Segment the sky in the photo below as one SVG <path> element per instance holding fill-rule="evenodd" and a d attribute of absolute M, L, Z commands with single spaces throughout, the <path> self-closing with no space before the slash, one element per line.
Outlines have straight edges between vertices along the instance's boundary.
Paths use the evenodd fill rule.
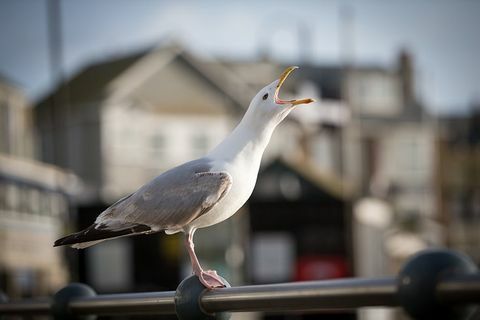
<path fill-rule="evenodd" d="M 413 0 L 395 1 L 391 0 L 247 1 L 223 1 L 101 0 L 61 0 L 62 56 L 61 67 L 67 77 L 90 63 L 159 44 L 166 39 L 175 39 L 200 56 L 210 58 L 257 59 L 262 52 L 281 62 L 295 64 L 305 58 L 316 64 L 339 64 L 346 58 L 356 65 L 376 65 L 393 67 L 400 49 L 405 48 L 413 54 L 416 70 L 417 92 L 424 104 L 434 113 L 467 112 L 473 103 L 480 103 L 480 0 Z M 0 74 L 11 80 L 23 89 L 32 100 L 38 99 L 51 88 L 53 78 L 49 61 L 47 0 L 0 0 Z"/>

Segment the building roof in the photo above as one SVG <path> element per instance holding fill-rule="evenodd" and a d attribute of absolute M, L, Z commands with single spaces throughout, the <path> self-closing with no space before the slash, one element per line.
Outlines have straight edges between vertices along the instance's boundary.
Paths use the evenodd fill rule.
<path fill-rule="evenodd" d="M 276 158 L 261 169 L 256 187 L 253 196 L 258 199 L 276 198 L 280 197 L 292 200 L 296 200 L 296 198 L 319 200 L 326 197 L 343 201 L 350 199 L 352 195 L 351 187 L 338 177 L 331 173 L 322 171 L 313 163 L 308 161 L 294 161 L 281 158 Z"/>
<path fill-rule="evenodd" d="M 460 146 L 472 146 L 480 144 L 480 105 L 472 110 L 470 114 L 464 115 L 451 115 L 445 116 L 440 119 L 440 125 L 442 129 L 444 137 L 449 144 Z"/>
<path fill-rule="evenodd" d="M 98 100 L 104 98 L 108 92 L 109 84 L 141 60 L 158 51 L 167 51 L 173 54 L 178 61 L 189 66 L 192 71 L 201 77 L 216 90 L 222 93 L 237 107 L 236 111 L 241 112 L 247 107 L 243 93 L 249 91 L 246 87 L 241 78 L 236 76 L 218 62 L 213 68 L 213 64 L 206 64 L 200 61 L 184 49 L 174 45 L 170 45 L 153 49 L 143 50 L 127 55 L 95 63 L 83 69 L 71 78 L 67 80 L 44 97 L 37 103 L 37 107 L 41 107 L 52 104 L 54 97 L 60 97 L 70 102 L 74 102 L 80 104 Z"/>
<path fill-rule="evenodd" d="M 147 53 L 149 50 L 142 50 L 142 51 L 124 56 L 111 59 L 107 61 L 98 62 L 91 65 L 82 70 L 71 78 L 63 83 L 37 102 L 37 107 L 41 107 L 52 102 L 55 95 L 67 96 L 69 100 L 78 103 L 87 102 L 98 99 L 103 96 L 106 86 L 114 79 L 131 66 Z"/>

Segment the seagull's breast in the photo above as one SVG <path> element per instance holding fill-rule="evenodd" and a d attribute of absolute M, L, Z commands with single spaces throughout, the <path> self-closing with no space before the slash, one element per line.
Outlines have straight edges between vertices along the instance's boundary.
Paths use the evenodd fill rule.
<path fill-rule="evenodd" d="M 251 163 L 237 159 L 237 161 L 228 162 L 224 161 L 214 161 L 211 171 L 226 171 L 232 176 L 232 185 L 229 191 L 211 210 L 191 223 L 190 226 L 197 228 L 201 228 L 210 226 L 226 220 L 238 211 L 248 199 L 252 193 L 257 179 L 259 164 Z"/>

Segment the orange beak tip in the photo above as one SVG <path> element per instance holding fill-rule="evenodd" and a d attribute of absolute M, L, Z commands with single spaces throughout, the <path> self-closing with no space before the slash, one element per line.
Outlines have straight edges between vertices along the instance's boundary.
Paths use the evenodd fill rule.
<path fill-rule="evenodd" d="M 315 100 L 310 98 L 306 98 L 308 99 L 295 100 L 291 103 L 294 105 L 307 104 L 314 102 L 315 102 Z"/>

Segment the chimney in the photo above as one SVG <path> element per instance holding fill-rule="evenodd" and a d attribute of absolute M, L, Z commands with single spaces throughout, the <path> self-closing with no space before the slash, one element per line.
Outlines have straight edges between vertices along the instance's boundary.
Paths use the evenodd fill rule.
<path fill-rule="evenodd" d="M 407 50 L 403 49 L 400 53 L 398 60 L 398 72 L 400 77 L 402 94 L 404 105 L 406 108 L 410 107 L 414 104 L 415 100 L 414 93 L 414 83 L 413 66 L 411 54 Z"/>

